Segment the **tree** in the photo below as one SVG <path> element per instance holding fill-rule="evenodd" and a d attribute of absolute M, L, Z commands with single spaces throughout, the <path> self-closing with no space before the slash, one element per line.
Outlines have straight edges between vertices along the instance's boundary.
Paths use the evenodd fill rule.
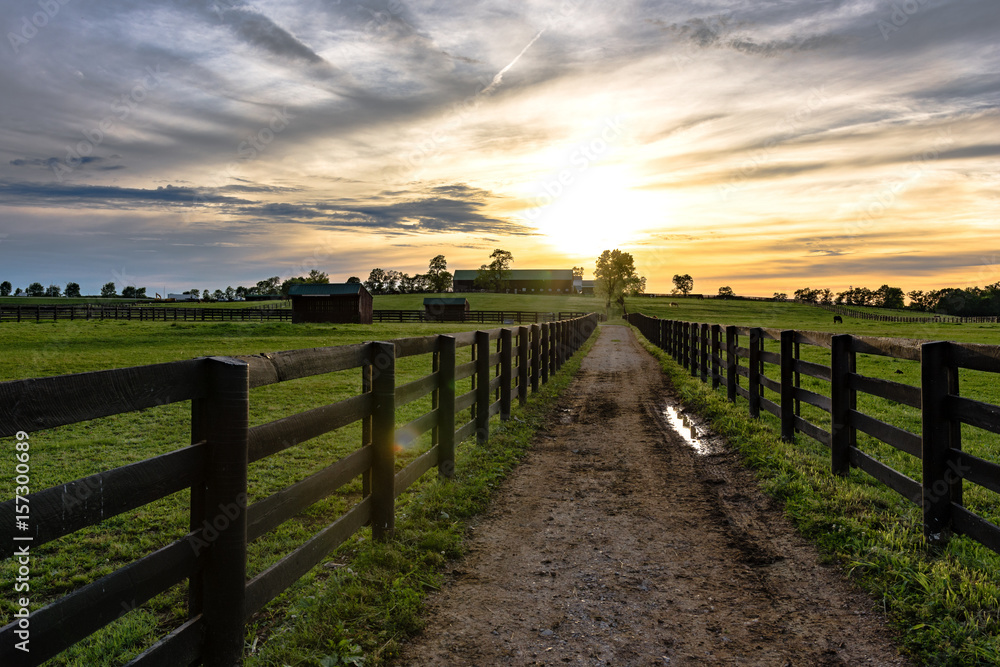
<path fill-rule="evenodd" d="M 644 290 L 645 279 L 637 274 L 632 254 L 615 249 L 603 251 L 596 263 L 595 278 L 595 291 L 605 298 L 606 312 L 610 312 L 612 302 L 618 303 L 624 309 L 626 296 L 640 293 Z"/>
<path fill-rule="evenodd" d="M 574 266 L 572 269 L 574 279 L 582 279 L 585 271 L 584 267 L 578 267 Z"/>
<path fill-rule="evenodd" d="M 20 296 L 25 293 L 24 292 L 21 287 L 16 288 L 16 289 L 14 293 L 14 296 Z"/>
<path fill-rule="evenodd" d="M 235 301 L 236 297 L 236 292 L 232 286 L 227 286 L 225 293 L 225 297 L 226 301 L 231 301 L 229 302 Z"/>
<path fill-rule="evenodd" d="M 359 277 L 355 276 L 352 276 L 347 279 L 347 284 L 362 284 L 362 282 Z"/>
<path fill-rule="evenodd" d="M 437 293 L 443 293 L 448 291 L 452 288 L 453 276 L 451 272 L 447 271 L 447 263 L 444 255 L 438 255 L 430 260 L 428 273 L 425 275 L 430 285 L 430 291 Z"/>
<path fill-rule="evenodd" d="M 273 276 L 273 277 L 260 281 L 256 284 L 257 294 L 266 295 L 278 294 L 280 290 L 281 281 L 279 276 Z"/>
<path fill-rule="evenodd" d="M 0 285 L 0 296 L 6 297 L 10 295 L 12 290 L 12 284 L 8 281 L 4 280 Z"/>
<path fill-rule="evenodd" d="M 210 292 L 206 289 L 204 289 L 202 293 L 202 300 L 207 302 L 211 300 Z"/>
<path fill-rule="evenodd" d="M 672 280 L 675 286 L 673 293 L 680 293 L 686 297 L 693 289 L 693 278 L 688 274 L 678 275 L 680 274 L 675 274 Z"/>
<path fill-rule="evenodd" d="M 68 282 L 65 288 L 65 296 L 72 298 L 77 298 L 81 297 L 80 285 L 74 282 Z"/>
<path fill-rule="evenodd" d="M 27 289 L 26 293 L 28 297 L 40 297 L 45 295 L 45 289 L 40 282 L 34 282 L 29 285 Z"/>
<path fill-rule="evenodd" d="M 884 308 L 893 309 L 902 309 L 904 306 L 904 294 L 901 288 L 895 287 L 891 287 L 885 284 L 873 293 L 873 305 Z"/>
<path fill-rule="evenodd" d="M 386 273 L 382 268 L 374 268 L 371 271 L 368 279 L 363 283 L 367 290 L 372 294 L 383 294 L 384 292 L 387 278 Z"/>
<path fill-rule="evenodd" d="M 318 269 L 312 269 L 309 274 L 305 279 L 306 284 L 329 284 L 329 278 L 327 273 L 319 271 Z"/>
<path fill-rule="evenodd" d="M 735 297 L 735 294 L 731 287 L 727 286 L 721 286 L 718 291 L 718 297 L 721 298 L 726 299 Z"/>
<path fill-rule="evenodd" d="M 46 297 L 59 297 L 61 294 L 61 288 L 57 285 L 51 283 L 47 289 L 46 287 L 45 294 Z"/>
<path fill-rule="evenodd" d="M 793 296 L 794 300 L 803 303 L 816 304 L 820 297 L 820 291 L 805 287 L 795 291 Z"/>
<path fill-rule="evenodd" d="M 771 298 L 775 301 L 783 302 L 787 300 L 787 293 L 775 292 Z"/>
<path fill-rule="evenodd" d="M 109 282 L 104 285 L 101 290 L 101 298 L 111 298 L 117 295 L 115 283 L 113 282 Z"/>
<path fill-rule="evenodd" d="M 121 296 L 124 298 L 131 298 L 140 299 L 146 297 L 146 288 L 137 288 L 131 285 L 123 288 Z"/>
<path fill-rule="evenodd" d="M 224 292 L 220 289 L 216 289 L 213 294 L 213 299 L 216 301 L 222 301 L 225 297 L 225 296 Z"/>
<path fill-rule="evenodd" d="M 147 298 L 146 289 L 146 287 L 136 288 L 136 292 L 135 294 L 136 298 L 143 299 Z"/>
<path fill-rule="evenodd" d="M 508 251 L 496 248 L 489 257 L 493 260 L 488 264 L 482 265 L 474 282 L 474 286 L 479 289 L 499 292 L 508 288 L 511 272 L 510 268 L 513 261 L 513 255 Z"/>

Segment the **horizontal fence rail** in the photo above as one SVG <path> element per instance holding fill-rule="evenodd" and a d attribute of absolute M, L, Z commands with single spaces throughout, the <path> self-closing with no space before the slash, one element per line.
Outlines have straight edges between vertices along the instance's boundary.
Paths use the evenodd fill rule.
<path fill-rule="evenodd" d="M 9 558 L 187 488 L 191 491 L 191 530 L 180 539 L 0 628 L 0 665 L 39 665 L 174 585 L 188 581 L 189 619 L 128 664 L 133 665 L 202 665 L 230 667 L 242 659 L 246 623 L 252 616 L 366 524 L 376 540 L 390 539 L 394 531 L 395 499 L 425 473 L 436 467 L 443 479 L 454 476 L 455 445 L 474 435 L 479 443 L 488 440 L 490 416 L 510 419 L 512 402 L 523 403 L 581 347 L 597 327 L 597 314 L 524 326 L 239 357 L 211 357 L 150 366 L 0 383 L 0 437 L 22 437 L 25 433 L 181 401 L 191 400 L 191 446 L 0 503 L 0 557 Z M 362 425 L 361 447 L 345 457 L 275 493 L 251 503 L 248 499 L 248 465 L 325 433 L 360 421 Z M 362 394 L 252 428 L 248 423 L 251 389 L 276 383 L 350 369 L 360 369 Z M 361 475 L 363 486 L 362 500 L 269 568 L 247 580 L 248 545 Z M 396 359 L 432 354 L 432 373 L 404 385 L 396 382 Z M 397 472 L 395 444 L 431 431 L 431 448 Z M 396 423 L 397 408 L 431 394 L 433 409 L 401 426 Z M 472 377 L 473 391 L 456 397 L 456 381 Z M 456 415 L 471 407 L 471 420 L 456 425 Z M 471 351 L 471 361 L 458 360 L 458 350 Z M 30 634 L 30 653 L 17 647 Z M 26 513 L 31 519 L 15 528 Z"/>
<path fill-rule="evenodd" d="M 924 536 L 928 543 L 944 543 L 953 534 L 963 534 L 1000 554 L 1000 528 L 963 505 L 963 480 L 1000 495 L 1000 465 L 962 451 L 962 424 L 1000 434 L 1000 407 L 959 395 L 959 368 L 1000 374 L 1000 346 L 867 337 L 816 332 L 702 324 L 660 319 L 636 313 L 626 317 L 650 342 L 668 354 L 695 377 L 725 390 L 729 401 L 745 398 L 751 417 L 758 418 L 762 409 L 779 419 L 782 439 L 793 442 L 798 432 L 830 448 L 832 472 L 843 476 L 854 466 L 922 508 Z M 919 387 L 859 374 L 856 361 L 859 354 L 919 362 L 921 375 Z M 869 395 L 920 410 L 921 432 L 910 432 L 858 410 L 857 395 Z M 921 479 L 912 479 L 859 448 L 856 436 L 859 431 L 921 461 Z M 828 350 L 829 366 L 799 358 L 802 344 Z M 828 414 L 827 424 L 815 424 L 800 416 L 803 402 Z M 829 385 L 829 395 L 802 388 L 802 375 Z M 766 340 L 777 341 L 780 352 L 765 350 Z M 777 401 L 766 398 L 766 390 L 776 394 Z"/>
<path fill-rule="evenodd" d="M 107 319 L 145 321 L 292 321 L 292 308 L 269 306 L 238 308 L 109 305 L 77 304 L 73 305 L 0 305 L 0 322 L 33 322 L 63 320 L 102 320 Z M 423 310 L 383 310 L 373 310 L 373 321 L 378 323 L 407 322 L 454 322 L 511 324 L 538 323 L 574 319 L 587 316 L 587 312 L 567 311 L 500 311 L 430 312 Z"/>

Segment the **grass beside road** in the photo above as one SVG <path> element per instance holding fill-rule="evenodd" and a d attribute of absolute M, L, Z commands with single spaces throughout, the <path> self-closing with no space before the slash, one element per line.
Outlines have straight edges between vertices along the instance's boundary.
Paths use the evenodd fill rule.
<path fill-rule="evenodd" d="M 684 405 L 708 419 L 717 433 L 726 437 L 748 465 L 756 470 L 763 489 L 784 504 L 785 512 L 803 535 L 817 544 L 823 554 L 880 601 L 901 633 L 903 649 L 924 665 L 1000 665 L 1000 556 L 966 538 L 955 538 L 944 548 L 928 548 L 922 540 L 922 518 L 918 508 L 857 469 L 841 479 L 830 472 L 829 449 L 800 434 L 794 444 L 781 441 L 776 421 L 767 413 L 757 420 L 750 418 L 743 398 L 731 405 L 722 393 L 697 380 L 660 350 L 636 333 L 648 350 L 658 358 Z M 828 423 L 813 415 L 813 422 L 829 428 Z M 997 497 L 990 499 L 995 514 Z M 850 641 L 849 630 L 845 628 L 845 641 Z M 871 451 L 863 441 L 861 448 Z"/>

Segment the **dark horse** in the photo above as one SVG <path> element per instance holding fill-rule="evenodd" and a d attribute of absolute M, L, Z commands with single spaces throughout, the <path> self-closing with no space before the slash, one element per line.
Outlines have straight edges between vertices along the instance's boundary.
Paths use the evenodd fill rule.
<path fill-rule="evenodd" d="M 835 315 L 834 318 L 834 323 L 843 323 L 842 317 L 839 315 Z"/>

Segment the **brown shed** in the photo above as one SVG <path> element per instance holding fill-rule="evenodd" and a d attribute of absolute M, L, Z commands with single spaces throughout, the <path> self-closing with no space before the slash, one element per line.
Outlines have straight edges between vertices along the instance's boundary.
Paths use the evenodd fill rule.
<path fill-rule="evenodd" d="M 425 319 L 433 321 L 465 321 L 466 315 L 470 309 L 470 305 L 467 299 L 463 298 L 425 298 L 423 302 L 425 309 Z"/>
<path fill-rule="evenodd" d="M 292 323 L 310 322 L 327 323 L 350 323 L 373 324 L 373 297 L 362 284 L 354 283 L 342 284 L 295 284 L 288 289 L 292 304 Z"/>

